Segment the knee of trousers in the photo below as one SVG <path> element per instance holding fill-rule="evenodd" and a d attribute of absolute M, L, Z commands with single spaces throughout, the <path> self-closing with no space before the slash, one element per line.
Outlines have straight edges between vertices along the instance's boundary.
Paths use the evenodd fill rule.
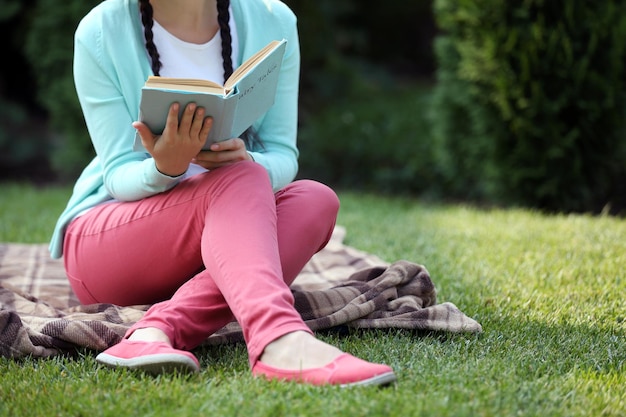
<path fill-rule="evenodd" d="M 340 207 L 340 202 L 338 197 L 334 190 L 328 186 L 318 181 L 304 179 L 295 181 L 290 185 L 291 189 L 300 196 L 302 206 L 307 207 L 312 206 L 317 208 L 318 212 L 323 211 L 331 217 L 336 217 Z"/>

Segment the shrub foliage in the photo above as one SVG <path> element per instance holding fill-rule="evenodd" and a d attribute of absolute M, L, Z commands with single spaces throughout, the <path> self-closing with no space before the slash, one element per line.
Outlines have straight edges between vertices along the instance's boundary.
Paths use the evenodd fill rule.
<path fill-rule="evenodd" d="M 26 39 L 25 50 L 35 74 L 38 90 L 38 99 L 48 112 L 51 126 L 56 131 L 60 133 L 60 140 L 53 149 L 50 162 L 62 179 L 75 176 L 93 156 L 94 152 L 86 128 L 74 87 L 72 72 L 73 46 L 73 36 L 79 20 L 92 7 L 97 4 L 99 0 L 78 1 L 38 0 L 35 8 L 31 26 Z"/>
<path fill-rule="evenodd" d="M 597 210 L 620 197 L 620 185 L 626 177 L 626 2 L 619 0 L 592 2 L 581 0 L 434 0 L 435 15 L 442 32 L 435 45 L 438 62 L 438 81 L 434 101 L 434 134 L 440 137 L 440 167 L 451 192 L 461 194 L 469 192 L 491 200 L 497 199 L 552 210 L 575 211 Z"/>

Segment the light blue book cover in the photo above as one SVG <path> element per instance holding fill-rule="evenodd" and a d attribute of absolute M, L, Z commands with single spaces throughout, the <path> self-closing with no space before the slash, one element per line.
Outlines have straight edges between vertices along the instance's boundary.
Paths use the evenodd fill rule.
<path fill-rule="evenodd" d="M 286 46 L 286 39 L 272 43 L 240 66 L 224 85 L 204 88 L 191 85 L 175 85 L 171 82 L 181 82 L 181 80 L 163 79 L 168 83 L 161 85 L 151 83 L 143 87 L 138 118 L 148 126 L 154 134 L 162 134 L 170 105 L 175 102 L 181 103 L 180 115 L 187 104 L 193 102 L 205 108 L 207 116 L 213 117 L 213 125 L 204 149 L 208 149 L 212 143 L 239 136 L 259 118 L 268 111 L 274 102 L 279 75 Z M 134 150 L 145 151 L 139 135 L 135 136 Z M 202 80 L 183 80 L 187 82 L 195 82 L 202 85 Z"/>

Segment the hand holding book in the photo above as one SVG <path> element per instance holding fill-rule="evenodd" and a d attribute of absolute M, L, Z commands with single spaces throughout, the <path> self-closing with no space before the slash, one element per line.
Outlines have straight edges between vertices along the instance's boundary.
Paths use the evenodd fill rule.
<path fill-rule="evenodd" d="M 186 172 L 189 166 L 189 161 L 196 157 L 203 147 L 211 129 L 213 120 L 209 117 L 205 117 L 205 110 L 194 103 L 188 104 L 182 111 L 182 116 L 179 117 L 180 103 L 173 103 L 170 107 L 163 132 L 158 136 L 152 133 L 146 124 L 138 121 L 133 123 L 143 147 L 153 158 L 157 169 L 161 173 L 173 177 L 179 176 Z"/>

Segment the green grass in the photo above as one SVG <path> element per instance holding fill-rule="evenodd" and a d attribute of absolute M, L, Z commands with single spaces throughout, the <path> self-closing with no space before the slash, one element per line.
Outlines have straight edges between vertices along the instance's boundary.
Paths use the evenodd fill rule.
<path fill-rule="evenodd" d="M 426 265 L 437 287 L 440 301 L 451 301 L 484 326 L 481 335 L 420 334 L 404 330 L 354 331 L 347 334 L 324 333 L 319 336 L 365 359 L 387 362 L 396 369 L 399 380 L 396 387 L 347 389 L 331 387 L 322 388 L 257 381 L 249 375 L 244 345 L 211 347 L 196 351 L 204 367 L 200 375 L 153 377 L 99 367 L 89 351 L 72 358 L 0 360 L 0 416 L 109 416 L 122 415 L 153 416 L 336 416 L 626 416 L 626 219 L 580 215 L 546 215 L 523 209 L 482 209 L 459 205 L 433 205 L 405 198 L 397 199 L 340 191 L 342 202 L 339 223 L 347 228 L 346 243 L 389 260 L 406 259 Z M 69 188 L 37 190 L 28 186 L 0 185 L 0 241 L 46 242 L 54 221 L 65 202 Z"/>

